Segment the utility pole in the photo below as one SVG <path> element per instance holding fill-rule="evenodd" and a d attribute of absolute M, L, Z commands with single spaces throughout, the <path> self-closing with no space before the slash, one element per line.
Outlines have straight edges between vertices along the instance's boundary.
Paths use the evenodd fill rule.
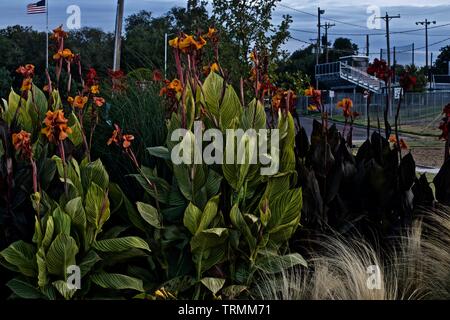
<path fill-rule="evenodd" d="M 395 18 L 400 18 L 399 14 L 395 16 L 389 16 L 387 12 L 386 13 L 384 17 L 376 17 L 376 18 L 385 20 L 386 26 L 386 31 L 387 51 L 387 62 L 388 68 L 391 68 L 391 64 L 390 45 L 390 35 L 389 24 L 390 20 L 391 20 Z M 387 90 L 388 90 L 387 95 L 388 93 L 387 106 L 386 105 L 388 111 L 389 109 L 391 113 L 392 112 L 391 107 L 391 103 L 390 99 L 391 95 L 391 77 L 388 77 Z"/>
<path fill-rule="evenodd" d="M 369 46 L 369 34 L 367 34 L 366 37 L 366 55 L 368 58 L 370 53 Z"/>
<path fill-rule="evenodd" d="M 121 45 L 122 27 L 123 22 L 124 6 L 124 1 L 126 0 L 118 0 L 117 5 L 117 6 L 115 33 L 114 54 L 113 71 L 117 71 L 120 70 Z"/>
<path fill-rule="evenodd" d="M 325 29 L 324 43 L 326 56 L 326 63 L 330 62 L 329 61 L 329 57 L 328 42 L 328 29 L 336 25 L 327 22 L 323 26 Z"/>
<path fill-rule="evenodd" d="M 320 51 L 321 31 L 321 15 L 325 13 L 325 10 L 321 10 L 319 6 L 318 9 L 318 16 L 317 14 L 318 20 L 318 25 L 317 23 L 318 32 L 316 48 L 316 67 L 319 63 Z M 319 86 L 317 76 L 316 79 L 316 88 L 317 90 Z"/>
<path fill-rule="evenodd" d="M 386 13 L 384 17 L 377 17 L 375 18 L 383 19 L 386 23 L 386 31 L 387 49 L 387 61 L 388 67 L 391 67 L 390 47 L 390 35 L 389 24 L 390 20 L 396 18 L 400 18 L 400 16 L 399 14 L 395 16 L 389 16 L 387 12 Z"/>
<path fill-rule="evenodd" d="M 424 25 L 425 27 L 425 40 L 426 58 L 426 69 L 427 73 L 428 81 L 431 82 L 430 72 L 428 58 L 429 60 L 428 43 L 428 26 L 431 24 L 436 24 L 436 21 L 428 21 L 428 19 L 423 20 L 425 21 L 420 21 L 416 22 L 416 25 Z"/>

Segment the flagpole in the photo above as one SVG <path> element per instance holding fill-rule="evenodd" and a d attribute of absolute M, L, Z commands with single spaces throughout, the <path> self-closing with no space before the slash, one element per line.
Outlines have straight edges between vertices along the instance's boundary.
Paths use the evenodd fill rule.
<path fill-rule="evenodd" d="M 49 67 L 49 18 L 49 0 L 46 0 L 46 38 L 46 68 L 48 71 Z"/>

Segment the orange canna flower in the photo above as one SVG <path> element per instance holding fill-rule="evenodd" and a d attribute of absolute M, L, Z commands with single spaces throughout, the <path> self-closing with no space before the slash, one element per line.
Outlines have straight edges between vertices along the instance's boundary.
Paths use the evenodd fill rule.
<path fill-rule="evenodd" d="M 179 38 L 177 37 L 173 39 L 172 38 L 169 42 L 169 45 L 174 48 L 178 48 L 179 46 Z"/>
<path fill-rule="evenodd" d="M 83 109 L 85 105 L 88 101 L 88 97 L 81 96 L 77 96 L 74 98 L 70 97 L 69 96 L 68 101 L 71 105 L 72 106 L 79 109 Z"/>
<path fill-rule="evenodd" d="M 220 68 L 218 64 L 216 63 L 211 64 L 213 65 L 208 66 L 204 66 L 203 68 L 203 72 L 205 76 L 209 75 L 212 72 L 220 73 Z"/>
<path fill-rule="evenodd" d="M 120 127 L 116 124 L 114 125 L 115 129 L 113 131 L 111 138 L 108 140 L 107 145 L 111 145 L 112 143 L 119 144 L 119 140 L 121 137 L 121 131 Z"/>
<path fill-rule="evenodd" d="M 133 135 L 123 135 L 123 148 L 127 149 L 128 148 L 131 146 L 131 141 L 135 140 Z"/>
<path fill-rule="evenodd" d="M 311 86 L 303 92 L 306 97 L 310 97 L 312 99 L 312 103 L 314 106 L 315 104 L 318 111 L 318 108 L 321 104 L 321 91 L 319 90 L 315 90 L 314 87 Z"/>
<path fill-rule="evenodd" d="M 207 41 L 201 36 L 200 36 L 198 41 L 195 41 L 194 44 L 197 50 L 199 50 L 203 48 L 207 43 Z"/>
<path fill-rule="evenodd" d="M 102 107 L 105 103 L 106 102 L 104 98 L 100 97 L 93 97 L 94 104 L 98 107 Z"/>
<path fill-rule="evenodd" d="M 175 90 L 178 93 L 182 92 L 183 89 L 180 81 L 181 80 L 175 79 L 169 84 L 168 88 L 171 89 Z"/>
<path fill-rule="evenodd" d="M 211 66 L 211 72 L 219 72 L 220 68 L 218 64 L 217 63 L 213 63 Z"/>
<path fill-rule="evenodd" d="M 314 89 L 314 88 L 310 86 L 308 89 L 305 89 L 304 94 L 305 96 L 309 97 L 313 95 Z"/>
<path fill-rule="evenodd" d="M 272 108 L 276 111 L 278 111 L 280 109 L 282 100 L 283 98 L 283 90 L 281 89 L 277 89 L 277 90 L 273 97 L 272 98 Z"/>
<path fill-rule="evenodd" d="M 351 108 L 353 107 L 353 103 L 351 99 L 349 98 L 345 98 L 338 102 L 337 107 L 343 109 L 343 113 L 345 118 L 352 117 Z"/>
<path fill-rule="evenodd" d="M 390 143 L 397 143 L 397 140 L 395 135 L 393 134 L 391 134 L 388 140 Z"/>
<path fill-rule="evenodd" d="M 23 80 L 21 88 L 21 91 L 28 91 L 32 89 L 32 80 L 31 78 L 27 78 Z"/>
<path fill-rule="evenodd" d="M 201 36 L 200 35 L 199 40 L 196 40 L 193 35 L 184 35 L 181 39 L 177 37 L 169 41 L 169 45 L 175 48 L 180 50 L 184 53 L 191 53 L 192 51 L 199 50 L 207 43 L 205 39 Z"/>
<path fill-rule="evenodd" d="M 400 148 L 404 150 L 407 150 L 409 148 L 407 144 L 404 139 L 401 138 L 400 141 Z"/>
<path fill-rule="evenodd" d="M 53 57 L 54 60 L 59 60 L 62 58 L 63 58 L 70 61 L 71 60 L 75 57 L 75 56 L 70 49 L 63 49 L 54 54 Z"/>
<path fill-rule="evenodd" d="M 400 147 L 402 150 L 406 150 L 409 149 L 409 148 L 406 142 L 403 138 L 400 138 Z M 395 145 L 397 145 L 397 140 L 395 134 L 391 134 L 388 140 L 391 143 Z"/>
<path fill-rule="evenodd" d="M 208 33 L 204 36 L 210 39 L 214 38 L 215 37 L 217 33 L 217 29 L 213 28 L 214 27 L 209 27 L 208 29 Z"/>
<path fill-rule="evenodd" d="M 180 42 L 179 40 L 178 48 L 184 52 L 186 52 L 193 46 L 195 46 L 195 41 L 192 35 L 188 35 L 190 36 L 187 36 L 183 39 Z"/>
<path fill-rule="evenodd" d="M 62 25 L 59 26 L 59 27 L 53 30 L 53 34 L 51 35 L 51 39 L 54 39 L 67 38 L 68 35 L 67 32 L 63 31 Z"/>
<path fill-rule="evenodd" d="M 66 139 L 68 135 L 72 133 L 72 129 L 67 125 L 68 121 L 65 117 L 63 110 L 56 110 L 55 112 L 49 111 L 46 113 L 46 117 L 44 120 L 45 127 L 40 131 L 45 135 L 46 135 L 49 141 L 52 142 L 62 141 Z"/>
<path fill-rule="evenodd" d="M 93 85 L 90 90 L 92 94 L 98 94 L 100 93 L 99 89 L 99 85 Z"/>
<path fill-rule="evenodd" d="M 117 124 L 113 124 L 115 128 L 110 139 L 108 140 L 107 145 L 111 145 L 113 143 L 119 146 L 122 142 L 122 146 L 125 150 L 126 149 L 130 148 L 131 144 L 131 142 L 136 138 L 132 135 L 127 134 L 123 135 L 121 129 Z"/>
<path fill-rule="evenodd" d="M 18 133 L 14 133 L 12 136 L 12 142 L 14 146 L 15 150 L 21 152 L 23 156 L 27 158 L 31 158 L 32 157 L 31 138 L 31 134 L 23 130 L 22 130 Z"/>

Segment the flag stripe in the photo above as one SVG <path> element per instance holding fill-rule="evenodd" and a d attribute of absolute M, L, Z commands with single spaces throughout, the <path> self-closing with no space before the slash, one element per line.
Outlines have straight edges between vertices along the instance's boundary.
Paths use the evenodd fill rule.
<path fill-rule="evenodd" d="M 41 0 L 41 1 L 27 5 L 27 14 L 35 14 L 46 13 L 46 2 L 45 0 Z"/>

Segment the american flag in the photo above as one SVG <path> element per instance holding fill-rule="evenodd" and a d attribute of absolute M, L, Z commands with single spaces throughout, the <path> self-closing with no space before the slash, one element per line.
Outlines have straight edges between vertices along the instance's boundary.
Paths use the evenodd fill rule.
<path fill-rule="evenodd" d="M 27 6 L 27 14 L 37 14 L 46 13 L 46 0 L 41 0 L 36 3 L 32 3 L 28 5 Z"/>

